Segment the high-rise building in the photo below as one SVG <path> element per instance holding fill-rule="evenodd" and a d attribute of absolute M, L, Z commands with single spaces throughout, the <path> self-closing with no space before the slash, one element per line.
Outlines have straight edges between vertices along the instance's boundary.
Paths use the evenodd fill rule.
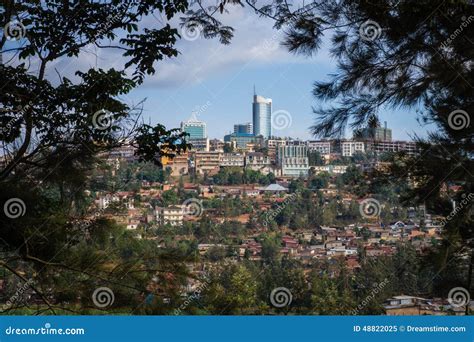
<path fill-rule="evenodd" d="M 253 127 L 252 123 L 248 122 L 249 123 L 239 124 L 235 124 L 234 127 L 234 133 L 239 134 L 239 133 L 252 134 L 253 132 Z"/>
<path fill-rule="evenodd" d="M 387 122 L 384 122 L 384 128 L 379 125 L 375 127 L 367 127 L 360 130 L 354 132 L 354 138 L 361 140 L 385 141 L 391 141 L 392 139 L 392 130 L 387 128 Z"/>
<path fill-rule="evenodd" d="M 256 94 L 254 89 L 253 108 L 253 132 L 255 136 L 261 135 L 265 138 L 270 138 L 272 134 L 271 126 L 272 112 L 272 100 Z"/>
<path fill-rule="evenodd" d="M 224 142 L 229 143 L 233 143 L 235 142 L 236 147 L 240 149 L 246 149 L 248 144 L 263 146 L 263 138 L 259 136 L 255 136 L 254 134 L 242 133 L 233 133 L 224 136 Z"/>
<path fill-rule="evenodd" d="M 181 130 L 189 135 L 187 139 L 202 139 L 207 138 L 207 134 L 206 123 L 197 119 L 196 114 L 197 113 L 193 112 L 189 120 L 185 121 L 181 123 Z"/>
<path fill-rule="evenodd" d="M 209 151 L 209 140 L 207 134 L 206 123 L 197 119 L 195 111 L 193 112 L 189 120 L 185 121 L 181 123 L 181 128 L 182 132 L 187 133 L 186 142 L 192 145 L 192 150 L 205 151 Z"/>

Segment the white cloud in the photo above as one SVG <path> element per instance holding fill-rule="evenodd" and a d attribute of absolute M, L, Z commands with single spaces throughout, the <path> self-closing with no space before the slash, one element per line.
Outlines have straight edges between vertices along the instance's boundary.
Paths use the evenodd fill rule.
<path fill-rule="evenodd" d="M 260 17 L 248 8 L 233 6 L 230 11 L 219 16 L 223 23 L 234 28 L 234 37 L 229 45 L 223 45 L 217 39 L 205 39 L 201 37 L 193 41 L 181 39 L 177 42 L 176 47 L 180 52 L 178 57 L 156 62 L 155 67 L 156 71 L 155 75 L 147 76 L 143 87 L 178 87 L 182 85 L 196 84 L 216 75 L 232 72 L 237 72 L 244 67 L 284 63 L 316 63 L 330 66 L 330 59 L 324 48 L 313 58 L 292 55 L 280 44 L 283 36 L 282 32 L 272 28 L 273 20 Z M 92 67 L 107 69 L 111 68 L 122 69 L 126 60 L 121 56 L 124 51 L 117 49 L 99 49 L 92 45 L 82 49 L 77 58 L 72 57 L 64 58 L 51 62 L 47 68 L 47 78 L 54 83 L 59 82 L 58 74 L 69 78 L 77 83 L 76 70 L 85 71 Z M 144 17 L 140 23 L 140 28 L 158 28 L 166 21 L 156 15 Z M 171 25 L 180 29 L 178 18 L 173 18 Z M 101 42 L 104 46 L 108 42 Z"/>
<path fill-rule="evenodd" d="M 146 79 L 145 86 L 154 87 L 166 87 L 197 83 L 205 79 L 222 73 L 235 72 L 242 68 L 249 66 L 257 66 L 265 64 L 294 63 L 309 63 L 330 64 L 329 56 L 323 51 L 314 58 L 292 55 L 280 43 L 284 34 L 273 29 L 271 20 L 259 17 L 247 8 L 233 7 L 230 13 L 223 15 L 221 22 L 234 28 L 234 36 L 230 45 L 223 45 L 216 39 L 205 39 L 201 37 L 192 41 L 180 40 L 177 46 L 181 54 L 176 58 L 162 62 L 158 66 L 156 74 Z"/>

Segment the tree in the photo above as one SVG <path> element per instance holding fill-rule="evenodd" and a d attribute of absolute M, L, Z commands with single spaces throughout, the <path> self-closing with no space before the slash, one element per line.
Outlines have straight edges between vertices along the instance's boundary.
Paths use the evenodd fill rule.
<path fill-rule="evenodd" d="M 234 149 L 233 145 L 229 143 L 225 143 L 224 146 L 223 151 L 224 149 L 224 153 L 231 153 L 235 150 Z"/>
<path fill-rule="evenodd" d="M 263 260 L 268 263 L 271 263 L 276 261 L 278 257 L 281 246 L 281 238 L 274 234 L 272 235 L 267 234 L 262 237 L 261 242 L 262 249 L 261 254 Z"/>
<path fill-rule="evenodd" d="M 354 308 L 354 304 L 349 293 L 345 290 L 339 290 L 335 279 L 331 279 L 325 274 L 322 276 L 313 275 L 311 282 L 311 299 L 312 313 L 320 315 L 340 315 L 349 314 L 350 310 Z"/>
<path fill-rule="evenodd" d="M 321 155 L 318 151 L 309 151 L 308 154 L 309 165 L 312 166 L 324 165 L 324 161 Z"/>
<path fill-rule="evenodd" d="M 225 258 L 226 256 L 226 251 L 224 247 L 214 246 L 213 246 L 206 253 L 209 260 L 214 262 L 219 261 Z"/>
<path fill-rule="evenodd" d="M 309 185 L 312 190 L 318 190 L 327 187 L 329 182 L 329 175 L 327 172 L 323 172 L 316 175 L 310 177 L 308 180 Z"/>
<path fill-rule="evenodd" d="M 163 255 L 148 253 L 147 241 L 136 242 L 135 236 L 100 218 L 92 217 L 84 196 L 88 175 L 97 162 L 96 154 L 126 145 L 133 145 L 140 161 L 149 161 L 161 166 L 161 156 L 172 157 L 188 148 L 181 130 L 143 124 L 140 119 L 142 104 L 130 105 L 123 101 L 124 96 L 143 82 L 146 76 L 156 73 L 156 62 L 179 55 L 175 45 L 180 37 L 177 28 L 167 24 L 144 29 L 140 24 L 142 17 L 160 13 L 168 20 L 185 13 L 190 3 L 184 0 L 148 1 L 125 1 L 110 0 L 98 2 L 46 1 L 42 2 L 4 1 L 0 10 L 0 26 L 3 30 L 0 40 L 0 81 L 2 85 L 0 96 L 0 142 L 2 146 L 0 169 L 1 206 L 14 199 L 22 209 L 24 215 L 14 219 L 1 210 L 0 219 L 0 238 L 8 247 L 8 258 L 0 260 L 0 268 L 25 281 L 23 274 L 34 280 L 30 287 L 43 302 L 48 312 L 56 313 L 55 306 L 63 308 L 61 300 L 54 304 L 48 299 L 66 290 L 76 291 L 73 298 L 91 298 L 91 289 L 100 282 L 114 287 L 117 299 L 129 297 L 129 293 L 119 294 L 123 290 L 131 291 L 138 297 L 145 289 L 153 275 L 167 280 L 168 285 L 179 284 L 180 274 L 186 274 L 178 265 L 172 279 L 166 265 L 172 257 L 159 268 L 150 259 L 157 263 Z M 98 51 L 119 51 L 122 55 L 116 67 L 107 69 L 98 68 L 72 69 L 73 76 L 64 75 L 57 65 L 63 62 L 75 68 L 75 61 L 92 48 Z M 141 259 L 134 252 L 97 241 L 104 235 L 118 243 L 123 235 L 141 251 Z M 129 174 L 126 183 L 119 186 L 135 186 L 135 175 Z M 229 36 L 229 34 L 205 31 L 206 37 Z M 163 286 L 158 292 L 171 294 L 173 286 Z M 148 175 L 155 179 L 160 175 Z"/>
<path fill-rule="evenodd" d="M 474 26 L 469 24 L 474 15 L 474 4 L 469 0 L 402 1 L 382 0 L 375 3 L 369 0 L 317 1 L 310 1 L 295 5 L 290 2 L 275 0 L 260 6 L 254 1 L 241 1 L 221 2 L 220 10 L 224 10 L 225 5 L 247 5 L 260 15 L 274 20 L 274 27 L 284 32 L 283 45 L 296 54 L 312 55 L 318 52 L 324 38 L 330 38 L 332 56 L 336 59 L 338 70 L 330 76 L 329 81 L 316 81 L 313 93 L 316 99 L 332 106 L 314 106 L 316 121 L 312 128 L 313 135 L 323 137 L 342 137 L 346 127 L 357 129 L 377 121 L 380 108 L 392 109 L 402 107 L 416 114 L 422 123 L 433 123 L 437 128 L 425 139 L 417 138 L 420 154 L 414 158 L 405 156 L 395 161 L 389 177 L 392 183 L 408 177 L 406 170 L 410 169 L 410 176 L 415 185 L 408 198 L 424 204 L 436 213 L 449 214 L 450 208 L 443 199 L 443 187 L 449 184 L 459 184 L 462 189 L 452 200 L 459 200 L 474 191 L 473 176 L 474 125 L 470 124 L 474 106 L 472 61 L 474 54 L 470 40 L 474 35 Z M 468 272 L 466 287 L 471 290 L 474 261 L 474 237 L 472 215 L 474 201 L 470 201 L 457 213 L 455 222 L 449 222 L 445 227 L 445 238 L 450 240 L 448 245 L 461 245 L 457 252 L 466 256 Z M 201 8 L 192 14 L 204 19 L 205 10 Z M 207 19 L 206 24 L 221 27 L 221 22 Z"/>
<path fill-rule="evenodd" d="M 257 302 L 257 280 L 244 264 L 225 264 L 218 270 L 212 271 L 210 285 L 205 291 L 203 301 L 206 308 L 213 314 L 237 314 L 254 313 Z"/>
<path fill-rule="evenodd" d="M 162 193 L 161 198 L 162 206 L 166 206 L 178 204 L 180 200 L 179 199 L 178 194 L 173 190 L 167 190 Z"/>

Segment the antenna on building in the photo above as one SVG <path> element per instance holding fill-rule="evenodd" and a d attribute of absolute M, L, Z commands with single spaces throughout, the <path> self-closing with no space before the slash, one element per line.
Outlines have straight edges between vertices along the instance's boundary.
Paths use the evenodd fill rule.
<path fill-rule="evenodd" d="M 254 96 L 258 95 L 256 93 L 256 87 L 254 83 Z"/>
<path fill-rule="evenodd" d="M 197 113 L 196 111 L 192 111 L 191 114 L 191 116 L 189 120 L 191 122 L 196 122 L 198 121 L 197 117 Z"/>

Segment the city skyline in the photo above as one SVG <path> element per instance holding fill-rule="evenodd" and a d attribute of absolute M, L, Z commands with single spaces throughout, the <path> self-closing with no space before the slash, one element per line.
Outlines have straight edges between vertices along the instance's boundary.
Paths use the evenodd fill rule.
<path fill-rule="evenodd" d="M 234 123 L 242 120 L 251 121 L 252 107 L 249 100 L 253 95 L 253 86 L 256 85 L 259 93 L 274 100 L 273 111 L 286 111 L 291 115 L 292 124 L 286 128 L 273 133 L 278 136 L 290 136 L 302 139 L 312 139 L 309 129 L 316 119 L 311 109 L 322 104 L 312 96 L 314 82 L 328 80 L 329 75 L 337 71 L 335 60 L 330 56 L 328 39 L 323 39 L 321 50 L 314 56 L 300 56 L 291 54 L 280 43 L 282 33 L 273 29 L 271 20 L 256 17 L 249 9 L 232 8 L 226 18 L 229 24 L 235 28 L 235 36 L 231 45 L 222 45 L 219 41 L 198 36 L 190 40 L 182 39 L 177 42 L 176 46 L 180 53 L 176 58 L 161 61 L 156 74 L 149 77 L 139 86 L 128 94 L 119 97 L 133 108 L 138 104 L 143 107 L 143 119 L 154 124 L 160 123 L 169 128 L 179 128 L 181 122 L 186 120 L 193 111 L 197 112 L 198 119 L 208 123 L 208 137 L 217 138 L 232 132 Z M 435 130 L 433 125 L 421 125 L 413 114 L 418 109 L 380 108 L 380 121 L 387 121 L 396 133 L 394 140 L 406 140 L 416 134 L 425 137 L 428 130 Z M 119 51 L 96 51 L 90 48 L 85 48 L 74 61 L 74 66 L 79 70 L 84 71 L 91 67 L 96 68 L 119 67 L 124 60 Z M 71 65 L 61 58 L 56 65 L 63 75 L 74 81 L 78 81 L 77 75 L 71 72 Z M 163 23 L 152 17 L 145 17 L 142 24 L 149 27 L 159 26 Z M 57 75 L 55 71 L 48 70 L 45 77 L 53 83 L 57 83 Z M 259 34 L 255 35 L 257 29 Z"/>
<path fill-rule="evenodd" d="M 217 139 L 226 141 L 226 137 L 234 135 L 246 138 L 262 136 L 263 139 L 278 138 L 287 138 L 305 141 L 331 140 L 331 137 L 323 138 L 305 138 L 290 136 L 283 136 L 274 134 L 282 129 L 281 124 L 277 122 L 279 118 L 285 120 L 284 125 L 291 125 L 291 114 L 285 111 L 280 110 L 275 112 L 272 108 L 273 99 L 258 94 L 254 85 L 254 91 L 252 105 L 251 122 L 247 121 L 248 117 L 236 119 L 232 129 L 220 136 L 209 136 L 207 133 L 207 122 L 198 118 L 198 114 L 210 106 L 208 102 L 202 107 L 192 111 L 189 118 L 180 122 L 181 131 L 189 134 L 189 139 L 199 140 L 204 139 Z M 350 140 L 357 136 L 367 140 L 372 136 L 377 139 L 391 141 L 394 134 L 394 141 L 412 141 L 411 137 L 403 139 L 396 138 L 400 133 L 388 126 L 387 120 L 382 122 L 378 122 L 376 127 L 370 127 L 366 126 L 352 131 L 347 129 L 344 138 Z M 290 114 L 290 117 L 284 117 Z"/>
<path fill-rule="evenodd" d="M 190 41 L 184 39 L 179 41 L 177 45 L 181 53 L 175 60 L 163 60 L 156 74 L 129 95 L 130 102 L 137 103 L 145 98 L 143 115 L 146 120 L 150 118 L 153 123 L 161 123 L 170 128 L 179 127 L 179 123 L 187 118 L 192 111 L 197 111 L 199 119 L 208 123 L 208 137 L 218 138 L 233 131 L 233 125 L 241 121 L 251 121 L 252 109 L 251 101 L 254 84 L 260 95 L 273 99 L 273 111 L 283 110 L 291 114 L 292 123 L 290 127 L 274 132 L 277 136 L 290 136 L 302 139 L 313 139 L 308 129 L 314 122 L 315 117 L 311 107 L 318 107 L 321 103 L 312 96 L 314 82 L 327 80 L 330 74 L 336 72 L 337 65 L 330 55 L 327 41 L 323 39 L 321 51 L 311 57 L 291 55 L 280 43 L 281 33 L 273 29 L 271 20 L 260 19 L 247 9 L 232 8 L 225 21 L 235 28 L 235 37 L 230 45 L 222 45 L 216 40 L 199 37 Z M 406 140 L 415 134 L 426 137 L 426 131 L 432 126 L 421 126 L 412 113 L 417 109 L 394 109 L 380 108 L 380 122 L 387 121 L 396 133 L 393 138 L 397 140 Z"/>
<path fill-rule="evenodd" d="M 135 339 L 120 335 L 110 324 L 99 332 L 91 322 L 68 327 L 75 316 L 110 319 L 120 316 L 122 327 L 126 316 L 166 316 L 285 317 L 318 323 L 316 317 L 341 316 L 354 336 L 377 340 L 381 333 L 431 333 L 433 327 L 444 333 L 471 333 L 465 316 L 474 314 L 474 217 L 473 150 L 474 76 L 468 62 L 474 59 L 469 38 L 474 35 L 474 4 L 463 1 L 414 2 L 389 0 L 378 2 L 268 1 L 164 1 L 114 2 L 42 1 L 38 4 L 10 1 L 0 13 L 0 77 L 3 83 L 0 98 L 0 184 L 0 304 L 3 316 L 40 318 L 23 323 L 13 320 L 0 336 L 87 335 L 88 340 L 170 340 L 182 337 L 148 331 L 152 317 L 138 327 Z M 208 331 L 210 340 L 300 341 L 304 324 L 272 338 L 259 324 L 236 321 L 239 334 Z M 330 341 L 348 340 L 336 331 L 318 332 L 317 336 Z M 376 316 L 393 316 L 378 326 Z M 182 340 L 193 339 L 193 331 L 182 329 L 186 333 Z M 70 316 L 62 325 L 55 317 Z"/>

